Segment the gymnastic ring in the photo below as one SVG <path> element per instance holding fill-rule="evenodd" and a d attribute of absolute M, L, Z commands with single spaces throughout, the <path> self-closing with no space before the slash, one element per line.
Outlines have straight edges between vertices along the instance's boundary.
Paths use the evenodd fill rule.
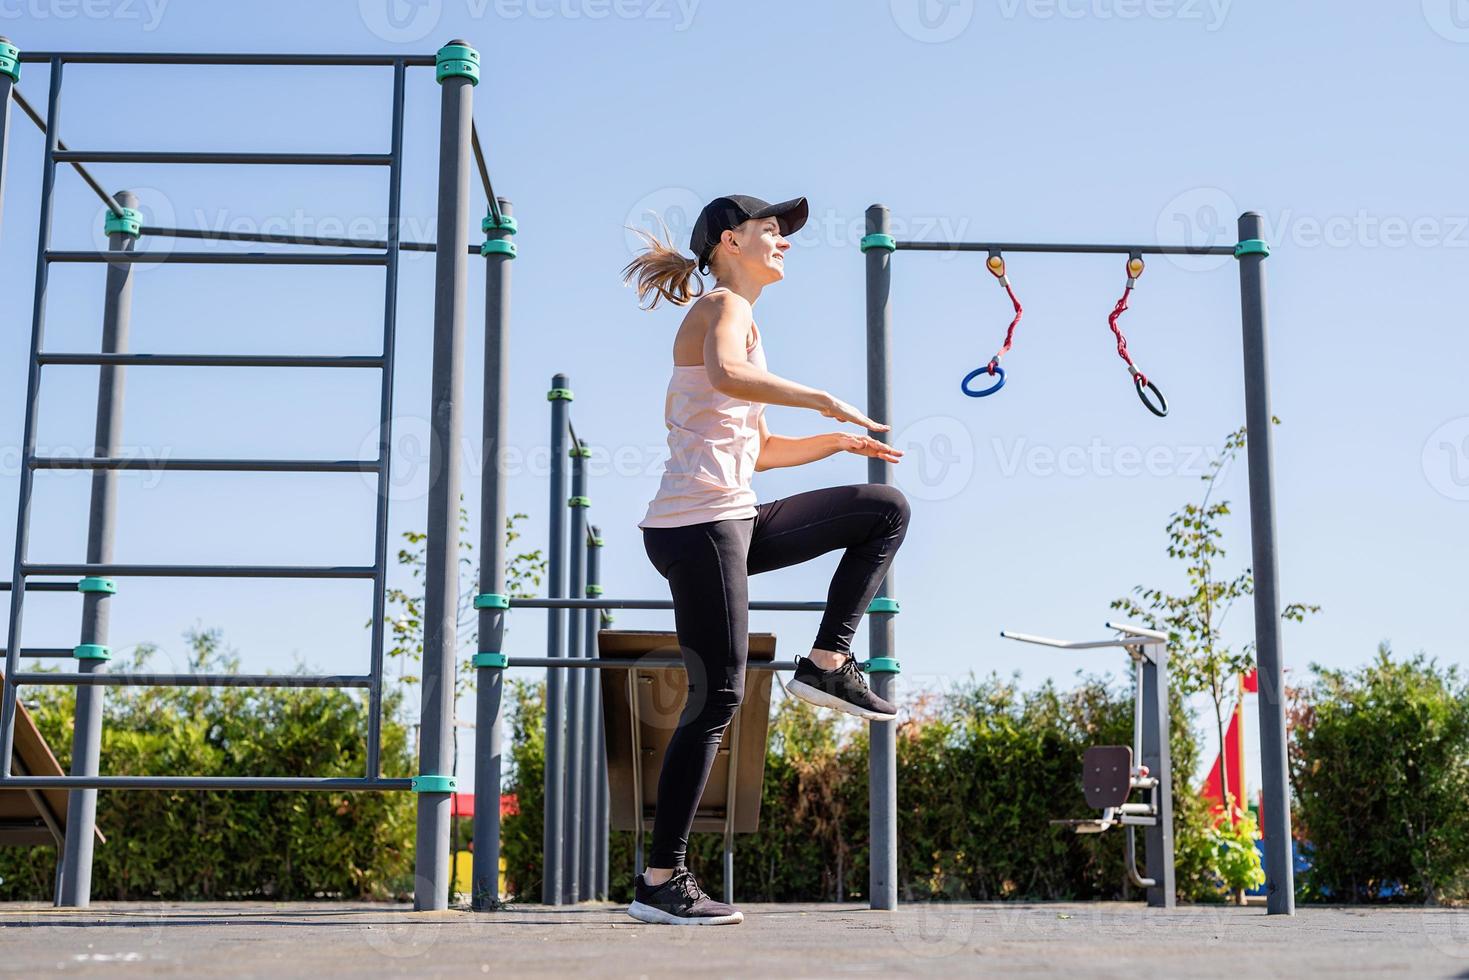
<path fill-rule="evenodd" d="M 966 375 L 961 384 L 961 389 L 967 396 L 977 398 L 986 397 L 997 392 L 1005 385 L 1006 373 L 1002 367 L 995 365 L 991 374 L 990 366 L 986 365 L 978 368 Z M 991 375 L 998 378 L 991 387 L 981 390 L 972 390 L 969 384 L 981 375 Z"/>
<path fill-rule="evenodd" d="M 1147 409 L 1156 416 L 1161 418 L 1167 416 L 1169 410 L 1167 400 L 1154 383 L 1140 375 L 1134 377 L 1135 387 L 1139 398 Z M 1157 405 L 1147 396 L 1149 390 L 1156 397 Z"/>

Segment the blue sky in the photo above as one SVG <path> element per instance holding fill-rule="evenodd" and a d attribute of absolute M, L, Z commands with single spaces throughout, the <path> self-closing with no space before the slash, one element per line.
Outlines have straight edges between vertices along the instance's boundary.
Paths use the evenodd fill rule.
<path fill-rule="evenodd" d="M 546 533 L 547 386 L 554 371 L 571 375 L 577 429 L 598 449 L 591 510 L 607 541 L 602 579 L 609 596 L 663 596 L 634 526 L 657 483 L 663 393 L 677 311 L 640 312 L 617 272 L 632 254 L 625 226 L 661 212 L 684 238 L 692 210 L 719 193 L 810 197 L 813 219 L 757 310 L 772 370 L 861 404 L 864 396 L 863 265 L 856 247 L 865 206 L 886 203 L 901 237 L 1037 241 L 1230 242 L 1239 210 L 1262 211 L 1275 252 L 1268 263 L 1283 598 L 1324 606 L 1306 625 L 1285 628 L 1287 666 L 1363 664 L 1380 640 L 1456 663 L 1464 659 L 1460 573 L 1469 531 L 1469 410 L 1461 375 L 1469 350 L 1461 288 L 1469 247 L 1460 92 L 1469 60 L 1469 12 L 1449 0 L 1389 5 L 1245 0 L 903 0 L 843 5 L 675 0 L 366 0 L 317 4 L 0 0 L 0 31 L 25 49 L 424 52 L 462 35 L 485 54 L 475 109 L 498 191 L 513 200 L 522 228 L 514 271 L 510 443 L 525 454 L 508 487 L 533 542 Z M 1162 533 L 1169 512 L 1200 495 L 1203 460 L 1243 418 L 1237 275 L 1232 262 L 1152 260 L 1124 323 L 1133 356 L 1167 393 L 1174 411 L 1158 421 L 1138 405 L 1105 323 L 1125 278 L 1119 257 L 1010 256 L 1010 275 L 1026 308 L 1002 395 L 978 403 L 959 394 L 958 380 L 999 346 L 1010 309 L 977 257 L 903 253 L 894 258 L 894 440 L 909 453 L 898 473 L 916 508 L 896 574 L 905 680 L 928 685 L 992 669 L 1033 683 L 1121 665 L 1006 643 L 999 629 L 1098 637 L 1111 600 L 1137 585 L 1182 586 Z M 76 148 L 382 151 L 387 148 L 389 70 L 73 67 L 65 74 L 62 137 Z M 123 478 L 119 561 L 370 563 L 373 486 L 358 476 L 170 474 Z M 375 373 L 153 369 L 128 375 L 125 439 L 129 452 L 181 456 L 356 456 L 376 440 Z M 380 331 L 381 270 L 165 266 L 138 270 L 132 344 L 139 351 L 371 353 Z M 166 669 L 192 625 L 219 627 L 250 669 L 364 670 L 370 593 L 366 584 L 130 580 L 113 605 L 113 646 L 158 642 Z M 377 169 L 94 166 L 110 189 L 135 188 L 155 224 L 380 234 L 387 176 Z M 0 513 L 14 516 L 40 167 L 40 134 L 17 112 L 11 127 L 0 241 L 0 294 L 11 313 L 0 333 Z M 405 257 L 400 304 L 392 533 L 422 527 L 433 261 Z M 404 237 L 433 239 L 438 94 L 430 71 L 409 74 Z M 31 559 L 82 560 L 88 480 L 71 472 L 38 476 Z M 50 452 L 89 450 L 95 371 L 46 368 L 38 441 Z M 94 350 L 100 335 L 102 270 L 54 268 L 47 348 Z M 56 214 L 57 247 L 97 247 L 102 207 L 78 179 L 62 172 Z M 851 455 L 756 477 L 761 499 L 865 478 L 864 462 Z M 76 597 L 35 594 L 27 602 L 25 645 L 76 643 Z M 837 557 L 754 579 L 753 597 L 821 598 Z M 477 447 L 482 269 L 471 268 L 466 419 Z M 1230 562 L 1248 563 L 1244 467 L 1227 474 Z M 808 616 L 755 614 L 751 628 L 777 630 L 785 653 L 800 653 L 816 625 Z M 515 615 L 508 648 L 533 655 L 545 647 L 542 618 Z M 772 408 L 773 431 L 804 435 L 831 428 L 813 413 Z M 46 71 L 26 65 L 20 89 L 43 105 Z M 668 626 L 665 615 L 620 613 L 618 626 Z M 1227 623 L 1237 643 L 1252 635 L 1248 608 Z M 14 523 L 0 520 L 0 553 L 10 558 Z M 478 486 L 478 450 L 470 447 L 464 485 Z"/>

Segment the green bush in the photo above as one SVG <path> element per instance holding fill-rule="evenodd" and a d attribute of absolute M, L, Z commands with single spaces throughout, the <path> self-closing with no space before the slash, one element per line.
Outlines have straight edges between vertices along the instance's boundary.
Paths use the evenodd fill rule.
<path fill-rule="evenodd" d="M 95 849 L 92 894 L 98 900 L 310 899 L 316 897 L 358 899 L 398 897 L 412 892 L 414 808 L 410 793 L 289 792 L 103 791 L 98 796 L 97 824 L 108 840 Z M 367 716 L 357 696 L 335 689 L 114 688 L 107 691 L 101 760 L 102 775 L 269 775 L 362 776 L 365 770 Z M 46 900 L 52 896 L 56 850 L 49 847 L 0 848 L 0 900 Z M 71 750 L 74 689 L 46 686 L 27 691 L 39 728 L 65 767 Z M 398 719 L 398 694 L 385 697 L 381 757 L 384 776 L 412 774 L 406 727 Z M 236 659 L 220 650 L 217 632 L 192 634 L 195 671 L 226 672 L 238 669 Z M 118 664 L 118 669 L 140 668 L 147 662 L 146 650 L 133 664 Z"/>
<path fill-rule="evenodd" d="M 1463 899 L 1469 891 L 1469 692 L 1453 666 L 1445 669 L 1421 655 L 1395 661 L 1385 644 L 1372 664 L 1351 673 L 1313 667 L 1314 683 L 1296 695 L 1290 765 L 1296 798 L 1296 833 L 1305 842 L 1311 866 L 1300 882 L 1305 898 L 1355 902 L 1393 899 L 1426 903 Z"/>
<path fill-rule="evenodd" d="M 1080 783 L 1081 755 L 1092 744 L 1130 744 L 1132 693 L 1093 679 L 1065 694 L 1048 685 L 1029 694 L 994 677 L 962 685 L 950 694 L 919 699 L 910 719 L 898 728 L 899 886 L 903 899 L 1072 899 L 1125 897 L 1121 833 L 1082 837 L 1048 825 L 1048 819 L 1086 814 Z M 772 718 L 759 833 L 736 840 L 736 876 L 741 901 L 858 900 L 866 896 L 868 822 L 866 726 L 848 724 L 793 699 L 781 699 Z M 514 686 L 511 761 L 505 789 L 519 796 L 519 813 L 507 819 L 502 834 L 509 892 L 529 901 L 539 901 L 541 882 L 544 691 L 539 684 Z M 1184 711 L 1176 706 L 1172 720 L 1177 871 L 1181 896 L 1217 898 L 1217 845 L 1209 836 L 1204 808 L 1189 785 L 1199 754 Z M 696 833 L 690 841 L 689 864 L 712 895 L 722 890 L 721 837 Z M 631 833 L 614 833 L 610 848 L 610 898 L 630 900 L 632 869 Z"/>

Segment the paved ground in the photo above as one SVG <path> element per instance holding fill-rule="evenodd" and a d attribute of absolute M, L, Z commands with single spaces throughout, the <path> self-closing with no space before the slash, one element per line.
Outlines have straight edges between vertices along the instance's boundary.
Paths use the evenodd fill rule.
<path fill-rule="evenodd" d="M 0 975 L 30 977 L 53 973 L 135 976 L 323 977 L 336 975 L 493 976 L 755 976 L 820 977 L 850 974 L 992 975 L 1009 974 L 1115 977 L 1307 977 L 1365 973 L 1469 978 L 1469 911 L 1411 908 L 1303 908 L 1294 918 L 1267 917 L 1262 909 L 1193 907 L 1165 913 L 1125 904 L 1013 905 L 906 905 L 889 914 L 846 905 L 747 905 L 744 926 L 685 929 L 648 927 L 629 919 L 619 907 L 586 906 L 568 910 L 526 905 L 488 916 L 465 912 L 419 913 L 391 906 L 234 904 L 102 904 L 87 911 L 60 911 L 34 905 L 0 904 Z"/>

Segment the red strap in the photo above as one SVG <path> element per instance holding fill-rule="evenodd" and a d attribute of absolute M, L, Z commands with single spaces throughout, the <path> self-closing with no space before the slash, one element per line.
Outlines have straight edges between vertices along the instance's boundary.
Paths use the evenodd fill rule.
<path fill-rule="evenodd" d="M 1023 308 L 1009 283 L 1002 283 L 1013 305 L 1015 315 L 1009 326 L 1002 346 L 989 363 L 988 368 L 989 375 L 993 376 L 999 364 L 1000 358 L 1011 350 L 1015 331 L 1023 315 Z"/>
<path fill-rule="evenodd" d="M 1127 342 L 1118 325 L 1118 321 L 1121 316 L 1128 308 L 1128 301 L 1133 288 L 1130 284 L 1125 290 L 1108 319 L 1109 326 L 1117 339 L 1117 352 L 1127 365 L 1140 386 L 1147 386 L 1147 377 L 1137 369 L 1128 352 Z"/>

